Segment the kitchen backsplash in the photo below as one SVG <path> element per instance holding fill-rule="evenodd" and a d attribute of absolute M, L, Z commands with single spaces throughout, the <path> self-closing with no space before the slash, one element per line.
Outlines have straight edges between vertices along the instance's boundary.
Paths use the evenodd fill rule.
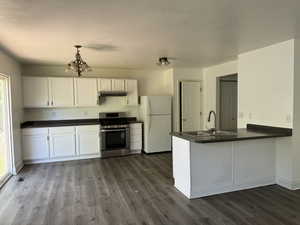
<path fill-rule="evenodd" d="M 138 112 L 139 106 L 128 106 L 125 104 L 126 99 L 123 97 L 108 97 L 105 102 L 98 107 L 85 107 L 63 108 L 54 108 L 24 109 L 24 121 L 48 120 L 58 120 L 77 119 L 94 118 L 98 118 L 100 112 L 126 112 L 128 116 L 133 116 L 138 117 Z"/>

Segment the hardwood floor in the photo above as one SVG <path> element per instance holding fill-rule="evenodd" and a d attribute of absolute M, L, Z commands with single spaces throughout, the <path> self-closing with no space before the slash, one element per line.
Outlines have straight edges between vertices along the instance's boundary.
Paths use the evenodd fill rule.
<path fill-rule="evenodd" d="M 159 154 L 155 155 L 138 155 L 120 158 L 98 159 L 26 166 L 21 172 L 20 176 L 24 177 L 24 182 L 18 182 L 18 177 L 12 178 L 0 192 L 0 225 L 27 225 L 31 224 L 42 225 L 126 225 L 191 225 L 195 224 L 208 225 L 224 224 L 229 225 L 293 225 L 300 224 L 300 191 L 289 191 L 276 185 L 192 200 L 187 199 L 173 187 L 171 161 L 171 154 Z"/>

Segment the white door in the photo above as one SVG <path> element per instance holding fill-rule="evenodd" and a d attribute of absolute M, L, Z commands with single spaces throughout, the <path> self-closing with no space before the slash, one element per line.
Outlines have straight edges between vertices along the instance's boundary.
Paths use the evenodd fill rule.
<path fill-rule="evenodd" d="M 102 78 L 98 79 L 98 91 L 111 91 L 112 89 L 112 81 L 111 79 L 107 79 Z"/>
<path fill-rule="evenodd" d="M 181 131 L 196 131 L 201 129 L 201 83 L 199 82 L 193 82 L 185 81 L 181 83 Z"/>
<path fill-rule="evenodd" d="M 138 105 L 138 81 L 136 80 L 126 80 L 125 83 L 125 87 L 127 94 L 127 104 L 130 105 Z"/>
<path fill-rule="evenodd" d="M 24 107 L 47 107 L 50 105 L 49 94 L 49 89 L 48 78 L 46 77 L 23 77 L 23 93 Z"/>
<path fill-rule="evenodd" d="M 122 79 L 112 79 L 112 91 L 125 91 L 125 81 Z"/>
<path fill-rule="evenodd" d="M 99 137 L 100 126 L 98 125 L 94 125 L 90 126 L 77 126 L 76 129 L 76 142 L 77 152 L 79 155 L 83 155 L 100 154 L 100 135 Z"/>
<path fill-rule="evenodd" d="M 51 128 L 49 129 L 50 137 L 50 158 L 66 157 L 76 156 L 75 137 L 75 127 L 61 127 L 57 128 Z"/>
<path fill-rule="evenodd" d="M 49 159 L 49 153 L 50 155 L 49 149 L 48 128 L 35 128 L 33 129 L 24 129 L 22 133 L 23 158 L 25 160 L 36 160 Z"/>
<path fill-rule="evenodd" d="M 154 116 L 149 116 L 147 123 L 146 121 L 145 130 L 145 134 L 147 135 L 146 140 L 145 146 L 145 150 L 147 153 L 156 152 L 171 151 L 171 137 L 169 133 L 171 132 L 171 116 L 169 115 L 158 115 Z"/>
<path fill-rule="evenodd" d="M 95 78 L 75 78 L 75 102 L 76 106 L 97 106 L 97 95 L 98 97 L 97 90 L 97 79 Z"/>
<path fill-rule="evenodd" d="M 49 78 L 50 86 L 51 106 L 56 107 L 67 107 L 74 106 L 74 85 L 73 78 Z"/>
<path fill-rule="evenodd" d="M 156 115 L 171 114 L 172 101 L 172 97 L 170 96 L 148 96 L 148 114 L 152 115 Z"/>

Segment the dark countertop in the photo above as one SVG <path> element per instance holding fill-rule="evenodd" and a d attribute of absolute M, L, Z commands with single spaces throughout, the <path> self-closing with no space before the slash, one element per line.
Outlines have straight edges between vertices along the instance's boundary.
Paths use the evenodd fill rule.
<path fill-rule="evenodd" d="M 169 134 L 192 142 L 201 143 L 212 143 L 221 142 L 236 141 L 254 139 L 274 138 L 277 137 L 285 137 L 292 136 L 292 129 L 286 128 L 282 128 L 266 126 L 252 124 L 248 124 L 246 128 L 242 129 L 238 129 L 231 134 L 230 135 L 226 134 L 227 135 L 209 136 L 199 136 L 191 134 L 187 132 L 173 132 Z"/>
<path fill-rule="evenodd" d="M 100 120 L 98 119 L 75 119 L 73 120 L 51 120 L 33 121 L 28 121 L 21 124 L 21 127 L 22 129 L 27 128 L 34 128 L 53 127 L 72 126 L 94 125 L 100 125 Z M 140 121 L 129 121 L 129 123 L 143 123 Z"/>

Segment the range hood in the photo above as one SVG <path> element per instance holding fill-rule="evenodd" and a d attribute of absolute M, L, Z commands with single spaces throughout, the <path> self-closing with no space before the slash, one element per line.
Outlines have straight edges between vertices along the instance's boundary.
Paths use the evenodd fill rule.
<path fill-rule="evenodd" d="M 105 97 L 116 96 L 114 97 L 123 96 L 127 96 L 127 92 L 123 91 L 100 91 L 98 94 L 99 97 Z"/>

